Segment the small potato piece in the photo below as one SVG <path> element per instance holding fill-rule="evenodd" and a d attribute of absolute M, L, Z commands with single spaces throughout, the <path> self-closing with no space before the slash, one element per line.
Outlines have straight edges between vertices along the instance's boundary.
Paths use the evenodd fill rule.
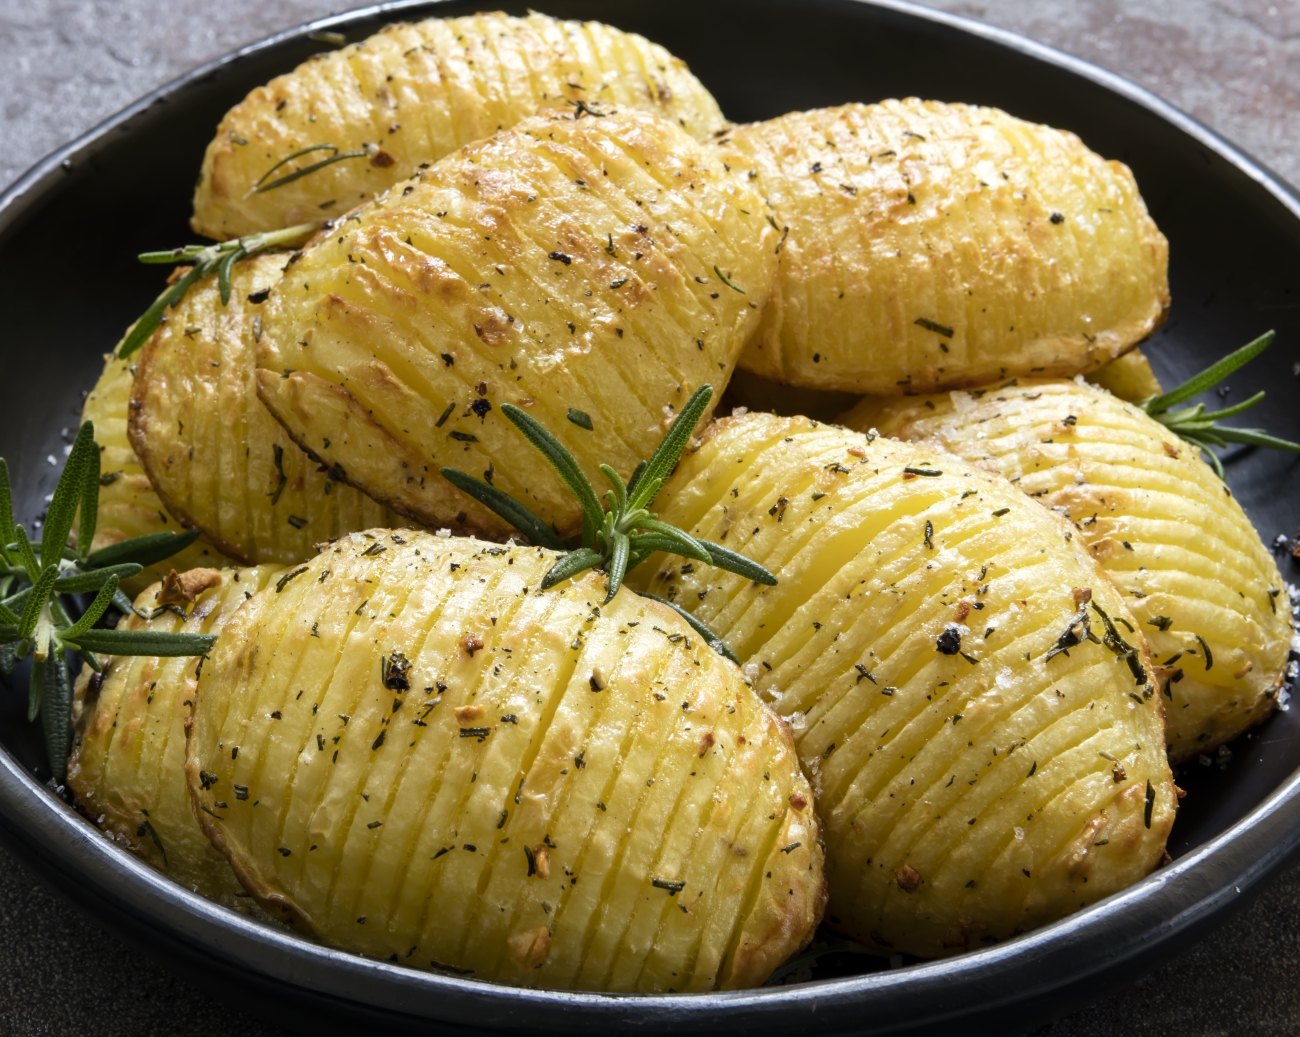
<path fill-rule="evenodd" d="M 85 401 L 81 419 L 93 421 L 96 441 L 100 448 L 101 472 L 97 526 L 91 548 L 98 549 L 134 537 L 165 532 L 183 532 L 184 526 L 166 512 L 128 439 L 128 411 L 133 379 L 134 359 L 119 359 L 114 353 L 106 355 L 104 371 Z M 200 540 L 161 563 L 146 567 L 142 573 L 122 584 L 124 592 L 133 595 L 166 576 L 173 567 L 181 571 L 201 567 L 220 567 L 230 564 L 231 560 L 206 541 Z"/>
<path fill-rule="evenodd" d="M 565 108 L 582 100 L 598 111 L 611 104 L 653 112 L 680 124 L 701 141 L 726 125 L 714 99 L 680 60 L 646 39 L 597 22 L 560 21 L 535 12 L 522 19 L 496 13 L 392 25 L 362 42 L 315 57 L 253 92 L 227 113 L 207 149 L 194 200 L 193 230 L 224 240 L 340 213 L 410 177 L 419 167 L 547 108 Z M 314 150 L 269 173 L 275 164 L 303 149 L 325 144 L 342 153 L 368 150 L 367 154 L 333 163 L 272 190 L 249 194 L 261 179 L 268 183 L 331 157 L 331 149 Z"/>
<path fill-rule="evenodd" d="M 1108 391 L 1118 398 L 1133 403 L 1141 403 L 1155 396 L 1162 395 L 1163 389 L 1142 349 L 1136 348 L 1086 376 L 1085 380 Z"/>
<path fill-rule="evenodd" d="M 373 497 L 421 523 L 506 535 L 511 528 L 439 476 L 440 466 L 452 466 L 497 485 L 566 534 L 580 528 L 580 512 L 573 496 L 499 409 L 506 401 L 520 406 L 564 441 L 593 481 L 601 461 L 627 473 L 658 444 L 673 416 L 702 382 L 724 383 L 770 292 L 776 274 L 775 233 L 763 217 L 761 201 L 736 183 L 678 126 L 644 113 L 624 112 L 597 118 L 546 113 L 456 153 L 359 212 L 305 252 L 273 294 L 257 361 L 260 395 L 297 441 Z"/>
<path fill-rule="evenodd" d="M 225 555 L 245 563 L 294 563 L 312 555 L 314 544 L 340 534 L 377 525 L 402 525 L 406 522 L 352 487 L 334 479 L 293 443 L 257 397 L 254 374 L 256 341 L 261 335 L 263 303 L 249 302 L 278 283 L 287 259 L 286 255 L 257 255 L 233 267 L 231 300 L 223 307 L 215 273 L 196 284 L 139 353 L 131 396 L 129 429 L 130 441 L 168 511 L 188 527 L 197 526 Z"/>
<path fill-rule="evenodd" d="M 841 420 L 858 429 L 873 425 L 886 434 L 928 442 L 1018 480 L 1016 486 L 1046 506 L 1066 514 L 1104 571 L 1122 592 L 1163 668 L 1159 683 L 1166 707 L 1166 736 L 1172 762 L 1180 763 L 1229 742 L 1274 710 L 1291 644 L 1292 621 L 1282 576 L 1244 511 L 1194 447 L 1134 406 L 1101 389 L 1071 381 L 1022 381 L 1016 386 L 979 393 L 958 392 L 919 400 L 864 401 Z"/>
<path fill-rule="evenodd" d="M 201 822 L 259 902 L 327 942 L 418 967 L 451 967 L 487 980 L 528 986 L 609 991 L 694 991 L 755 986 L 808 939 L 820 915 L 825 890 L 819 827 L 788 730 L 756 697 L 733 665 L 709 649 L 673 611 L 624 589 L 605 606 L 606 581 L 595 572 L 543 592 L 538 584 L 559 556 L 544 550 L 378 530 L 329 546 L 295 578 L 252 599 L 226 629 L 202 675 L 186 773 Z"/>
<path fill-rule="evenodd" d="M 102 677 L 84 667 L 75 685 L 73 710 L 74 738 L 67 779 L 79 809 L 123 846 L 181 884 L 222 903 L 247 910 L 250 904 L 224 857 L 211 846 L 194 817 L 185 780 L 186 738 L 185 723 L 190 714 L 200 660 L 191 658 L 107 657 Z M 158 608 L 162 584 L 154 584 L 136 599 L 137 609 L 157 612 L 151 620 L 129 615 L 118 629 L 217 634 L 248 595 L 274 582 L 282 570 L 271 566 L 252 569 L 190 570 L 191 585 L 215 584 L 199 594 L 194 602 L 165 609 Z M 178 606 L 187 612 L 185 620 L 176 612 Z"/>
<path fill-rule="evenodd" d="M 733 129 L 716 146 L 731 169 L 768 201 L 788 235 L 782 247 L 779 287 L 759 338 L 742 355 L 740 367 L 773 380 L 813 388 L 891 395 L 979 385 L 1011 374 L 1075 375 L 1111 361 L 1152 332 L 1169 305 L 1166 241 L 1149 217 L 1129 169 L 1090 152 L 1074 134 L 1018 120 L 996 109 L 910 99 L 803 112 Z"/>
<path fill-rule="evenodd" d="M 812 776 L 826 830 L 830 926 L 876 948 L 933 958 L 1014 935 L 1101 899 L 1145 876 L 1159 862 L 1175 811 L 1175 792 L 1163 747 L 1162 710 L 1145 641 L 1122 600 L 1062 521 L 994 477 L 938 450 L 863 436 L 810 421 L 758 414 L 716 423 L 697 452 L 684 458 L 656 506 L 665 521 L 743 553 L 773 571 L 780 583 L 769 588 L 708 567 L 659 557 L 633 576 L 690 611 L 732 646 L 759 689 L 792 724 L 801 761 Z"/>

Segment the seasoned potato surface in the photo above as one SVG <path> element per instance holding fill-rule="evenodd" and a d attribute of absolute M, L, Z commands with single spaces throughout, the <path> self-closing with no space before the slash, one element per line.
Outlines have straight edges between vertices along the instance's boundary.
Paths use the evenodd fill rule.
<path fill-rule="evenodd" d="M 356 489 L 337 480 L 298 448 L 258 399 L 254 376 L 256 341 L 261 337 L 264 294 L 279 281 L 287 256 L 258 255 L 233 267 L 231 300 L 223 307 L 215 274 L 197 283 L 140 352 L 130 399 L 130 440 L 168 511 L 187 526 L 197 526 L 227 555 L 246 563 L 294 563 L 312 554 L 314 544 L 340 534 L 377 525 L 408 524 Z"/>
<path fill-rule="evenodd" d="M 650 563 L 634 577 L 689 610 L 729 643 L 766 697 L 791 720 L 801 761 L 812 776 L 827 834 L 828 922 L 835 928 L 878 949 L 934 957 L 1006 938 L 1105 897 L 1141 878 L 1159 862 L 1175 811 L 1175 793 L 1164 751 L 1161 705 L 1146 644 L 1123 600 L 1093 563 L 1076 532 L 995 477 L 936 449 L 863 436 L 810 421 L 758 414 L 716 423 L 697 452 L 684 458 L 657 505 L 664 520 L 746 554 L 779 577 L 775 588 L 677 559 Z"/>
<path fill-rule="evenodd" d="M 1128 167 L 1101 159 L 1070 133 L 1022 121 L 996 109 L 911 99 L 798 113 L 733 129 L 716 146 L 734 174 L 761 194 L 788 233 L 781 247 L 781 277 L 760 338 L 743 353 L 740 366 L 770 379 L 804 387 L 892 395 L 979 385 L 1007 375 L 1073 375 L 1105 364 L 1151 333 L 1169 304 L 1166 241 L 1149 217 Z"/>
<path fill-rule="evenodd" d="M 598 111 L 611 104 L 653 112 L 672 120 L 700 140 L 726 125 L 715 101 L 681 61 L 646 39 L 596 22 L 561 21 L 536 13 L 520 19 L 499 12 L 390 26 L 362 42 L 314 58 L 254 91 L 226 114 L 207 150 L 194 200 L 193 230 L 222 240 L 345 212 L 461 146 L 508 127 L 544 108 L 564 108 L 582 101 Z M 261 193 L 249 192 L 340 153 L 363 152 Z M 270 172 L 282 160 L 312 146 L 313 150 Z"/>
<path fill-rule="evenodd" d="M 248 910 L 249 902 L 224 857 L 214 849 L 194 818 L 185 781 L 186 738 L 185 723 L 192 709 L 198 658 L 106 657 L 102 677 L 84 667 L 75 685 L 73 713 L 74 737 L 66 781 L 82 811 L 120 844 L 178 882 L 220 902 Z M 275 581 L 281 570 L 270 566 L 251 569 L 195 569 L 163 584 L 153 584 L 136 599 L 136 607 L 154 618 L 125 617 L 118 629 L 217 634 L 248 595 Z"/>
<path fill-rule="evenodd" d="M 1137 408 L 1100 389 L 1070 381 L 1025 381 L 976 393 L 955 392 L 922 400 L 864 401 L 843 419 L 851 426 L 929 442 L 1016 480 L 1018 488 L 1069 517 L 1080 539 L 1124 595 L 1161 665 L 1159 685 L 1165 701 L 1166 735 L 1172 760 L 1179 763 L 1229 741 L 1273 711 L 1282 682 L 1292 634 L 1290 609 L 1276 564 L 1235 498 L 1193 447 Z"/>
<path fill-rule="evenodd" d="M 756 325 L 775 278 L 775 233 L 762 215 L 762 202 L 730 178 L 680 127 L 649 114 L 627 112 L 599 117 L 546 113 L 445 159 L 345 222 L 291 267 L 269 301 L 258 361 L 261 396 L 297 441 L 374 498 L 423 523 L 504 535 L 509 527 L 440 478 L 439 467 L 450 465 L 492 482 L 568 534 L 580 523 L 577 502 L 498 408 L 506 401 L 520 406 L 565 441 L 592 480 L 601 461 L 626 474 L 655 448 L 675 413 L 702 382 L 725 383 L 736 356 Z"/>
<path fill-rule="evenodd" d="M 733 664 L 711 651 L 672 610 L 624 589 L 605 606 L 605 580 L 594 572 L 543 592 L 538 583 L 559 556 L 538 548 L 504 547 L 477 541 L 378 530 L 349 536 L 253 599 L 229 623 L 203 672 L 186 771 L 203 826 L 259 902 L 327 941 L 373 956 L 515 984 L 610 991 L 687 991 L 755 986 L 809 937 L 824 898 L 819 824 L 787 730 L 759 701 Z"/>
<path fill-rule="evenodd" d="M 97 524 L 92 546 L 95 550 L 133 537 L 164 532 L 182 532 L 184 527 L 166 512 L 128 438 L 128 413 L 135 366 L 134 359 L 119 359 L 114 353 L 106 355 L 104 371 L 83 404 L 82 421 L 93 421 L 96 441 L 100 448 L 101 474 Z M 124 592 L 135 594 L 164 577 L 173 567 L 182 572 L 195 567 L 218 567 L 230 564 L 231 560 L 206 541 L 200 540 L 161 563 L 147 567 L 141 574 L 123 583 Z"/>

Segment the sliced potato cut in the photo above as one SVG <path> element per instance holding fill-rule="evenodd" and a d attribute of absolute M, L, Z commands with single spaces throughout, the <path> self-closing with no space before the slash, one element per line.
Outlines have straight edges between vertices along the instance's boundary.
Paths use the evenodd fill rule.
<path fill-rule="evenodd" d="M 581 522 L 575 499 L 499 409 L 504 402 L 519 405 L 564 441 L 594 481 L 601 461 L 626 474 L 655 448 L 675 413 L 701 383 L 725 383 L 775 281 L 775 233 L 763 216 L 761 201 L 736 183 L 680 127 L 650 115 L 626 112 L 596 118 L 547 113 L 452 155 L 349 219 L 303 255 L 272 295 L 257 363 L 261 396 L 298 442 L 376 499 L 422 523 L 505 535 L 510 528 L 439 476 L 440 466 L 452 466 L 493 483 L 568 534 Z"/>
<path fill-rule="evenodd" d="M 824 898 L 819 823 L 786 726 L 760 703 L 735 667 L 706 646 L 673 611 L 624 589 L 606 606 L 604 577 L 592 573 L 544 592 L 538 583 L 559 556 L 542 550 L 378 530 L 338 541 L 290 580 L 256 595 L 226 627 L 202 675 L 186 773 L 203 827 L 259 902 L 330 943 L 419 967 L 445 967 L 512 984 L 610 991 L 687 991 L 755 986 L 810 936 Z"/>
<path fill-rule="evenodd" d="M 185 781 L 186 720 L 190 715 L 200 660 L 191 658 L 106 657 L 102 676 L 84 667 L 75 685 L 73 712 L 74 736 L 67 781 L 81 811 L 115 840 L 155 868 L 201 894 L 247 911 L 251 904 L 224 857 L 213 848 L 194 818 Z M 136 609 L 154 615 L 148 621 L 132 614 L 119 624 L 120 629 L 217 634 L 245 599 L 276 579 L 281 570 L 273 566 L 250 569 L 194 569 L 169 582 L 171 591 L 163 602 L 163 584 L 154 584 L 136 599 Z"/>
<path fill-rule="evenodd" d="M 894 395 L 979 385 L 1008 375 L 1071 375 L 1104 365 L 1151 333 L 1169 305 L 1166 241 L 1148 215 L 1129 168 L 1091 153 L 1074 134 L 1018 120 L 996 109 L 910 99 L 803 112 L 733 129 L 716 145 L 733 172 L 763 195 L 788 233 L 781 250 L 781 280 L 761 336 L 742 354 L 741 367 L 776 381 L 812 388 Z"/>
<path fill-rule="evenodd" d="M 135 362 L 108 354 L 105 358 L 105 369 L 83 405 L 82 421 L 92 420 L 101 454 L 101 482 L 96 529 L 91 548 L 98 549 L 134 537 L 165 532 L 182 532 L 185 528 L 166 511 L 128 439 L 128 414 Z M 206 541 L 200 540 L 161 563 L 147 567 L 136 577 L 123 583 L 124 592 L 133 595 L 166 576 L 172 567 L 182 571 L 199 567 L 218 567 L 230 564 L 231 560 Z"/>
<path fill-rule="evenodd" d="M 140 352 L 131 394 L 129 439 L 167 510 L 189 528 L 197 526 L 226 555 L 242 562 L 291 564 L 313 554 L 313 545 L 345 532 L 381 525 L 402 525 L 406 522 L 349 485 L 335 479 L 297 447 L 258 399 L 254 376 L 256 341 L 262 333 L 261 300 L 280 279 L 287 256 L 259 254 L 233 267 L 231 300 L 223 306 L 215 273 L 196 284 Z"/>
<path fill-rule="evenodd" d="M 193 230 L 222 240 L 341 213 L 406 179 L 423 165 L 534 114 L 539 108 L 564 108 L 582 101 L 598 111 L 611 104 L 653 112 L 677 122 L 695 138 L 705 139 L 726 125 L 714 99 L 680 60 L 646 39 L 597 22 L 560 21 L 537 13 L 519 19 L 496 13 L 392 25 L 364 41 L 314 58 L 256 90 L 227 113 L 207 149 L 194 200 Z M 362 153 L 327 165 L 273 189 L 249 193 L 335 155 Z"/>
<path fill-rule="evenodd" d="M 753 414 L 715 424 L 696 453 L 685 457 L 657 505 L 663 519 L 761 562 L 779 578 L 770 588 L 698 564 L 653 560 L 633 576 L 688 609 L 730 644 L 761 691 L 792 724 L 801 761 L 812 776 L 826 830 L 831 926 L 878 949 L 934 957 L 1009 937 L 1115 893 L 1157 866 L 1175 813 L 1175 792 L 1163 747 L 1162 707 L 1143 633 L 1072 529 L 1001 480 L 941 451 L 857 434 L 805 420 Z"/>
<path fill-rule="evenodd" d="M 1276 705 L 1291 644 L 1292 622 L 1284 584 L 1273 559 L 1235 498 L 1192 446 L 1134 406 L 1101 389 L 1071 381 L 1022 381 L 1015 386 L 904 401 L 865 400 L 842 420 L 856 428 L 876 427 L 887 434 L 929 442 L 1016 480 L 1019 488 L 1073 521 L 1077 534 L 1125 597 L 1162 667 L 1159 684 L 1166 706 L 1166 736 L 1172 761 L 1182 762 L 1231 740 L 1269 714 Z"/>

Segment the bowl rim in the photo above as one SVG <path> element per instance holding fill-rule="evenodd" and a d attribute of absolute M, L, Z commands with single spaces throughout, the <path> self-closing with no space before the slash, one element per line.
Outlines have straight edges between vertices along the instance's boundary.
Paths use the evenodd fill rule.
<path fill-rule="evenodd" d="M 218 959 L 224 968 L 336 1005 L 477 1030 L 501 1028 L 570 1033 L 605 1032 L 612 1026 L 671 1026 L 686 1033 L 714 1029 L 721 1022 L 759 1030 L 814 1020 L 827 1032 L 894 1032 L 1054 995 L 1082 980 L 1114 973 L 1138 961 L 1171 953 L 1175 941 L 1203 929 L 1233 903 L 1244 904 L 1270 875 L 1300 852 L 1300 768 L 1290 775 L 1250 812 L 1218 835 L 1132 886 L 1065 919 L 994 946 L 907 968 L 758 990 L 664 995 L 626 995 L 519 988 L 402 967 L 317 944 L 250 919 L 190 892 L 123 851 L 33 777 L 8 751 L 0 746 L 0 834 L 52 873 L 78 885 L 84 898 L 139 918 L 155 933 Z M 60 190 L 62 180 L 88 166 L 115 135 L 132 129 L 176 95 L 201 87 L 236 63 L 319 32 L 346 29 L 362 21 L 420 13 L 429 17 L 458 0 L 394 0 L 307 22 L 230 52 L 166 83 L 36 163 L 0 195 L 0 236 L 8 236 Z M 1072 73 L 1150 112 L 1238 170 L 1300 221 L 1300 197 L 1282 179 L 1192 117 L 1124 77 L 1004 29 L 902 0 L 836 0 L 954 30 Z"/>

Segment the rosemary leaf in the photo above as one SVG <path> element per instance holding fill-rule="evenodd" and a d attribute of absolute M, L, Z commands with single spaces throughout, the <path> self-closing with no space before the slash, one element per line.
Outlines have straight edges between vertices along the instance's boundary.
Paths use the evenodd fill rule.
<path fill-rule="evenodd" d="M 713 393 L 711 385 L 704 384 L 695 391 L 675 420 L 637 480 L 637 491 L 631 495 L 630 506 L 633 510 L 647 507 L 653 502 L 654 492 L 648 491 L 651 480 L 658 480 L 659 486 L 671 474 L 690 439 L 696 425 L 704 413 Z"/>
<path fill-rule="evenodd" d="M 677 528 L 653 519 L 645 519 L 638 523 L 639 527 L 665 538 L 680 546 L 673 549 L 682 554 L 712 564 L 712 558 L 707 548 L 699 541 Z"/>
<path fill-rule="evenodd" d="M 439 469 L 444 478 L 508 522 L 535 544 L 552 550 L 563 551 L 564 545 L 551 529 L 530 510 L 500 490 L 462 471 L 447 466 Z"/>
<path fill-rule="evenodd" d="M 50 654 L 43 668 L 43 696 L 39 707 L 48 759 L 55 782 L 62 785 L 65 781 L 72 734 L 71 729 L 72 686 L 65 654 L 52 645 Z"/>
<path fill-rule="evenodd" d="M 91 604 L 77 621 L 65 629 L 59 631 L 60 638 L 74 642 L 94 625 L 110 606 L 118 586 L 118 579 L 112 575 L 100 589 Z"/>
<path fill-rule="evenodd" d="M 740 661 L 726 644 L 705 625 L 693 616 L 672 602 L 652 594 L 641 592 L 641 596 L 655 601 L 667 606 L 684 619 L 692 628 L 698 634 L 705 639 L 711 649 L 740 666 Z"/>
<path fill-rule="evenodd" d="M 606 464 L 600 464 L 599 469 L 613 489 L 614 498 L 617 512 L 623 512 L 627 510 L 628 496 L 628 490 L 622 479 L 612 467 Z"/>
<path fill-rule="evenodd" d="M 369 157 L 375 155 L 378 149 L 372 145 L 346 152 L 340 152 L 332 145 L 325 144 L 305 149 L 283 159 L 270 169 L 244 197 L 248 198 L 255 194 L 264 193 L 279 188 L 337 162 L 362 157 Z M 293 159 L 310 152 L 333 147 L 335 154 L 269 182 L 265 182 L 267 177 Z"/>
<path fill-rule="evenodd" d="M 88 556 L 85 564 L 91 568 L 99 568 L 126 563 L 135 563 L 145 566 L 165 560 L 196 541 L 201 533 L 196 529 L 180 533 L 168 531 L 131 538 L 95 551 Z"/>
<path fill-rule="evenodd" d="M 40 573 L 41 568 L 26 532 L 22 524 L 18 524 L 15 528 L 16 538 L 16 546 L 19 559 L 30 580 L 35 582 Z"/>
<path fill-rule="evenodd" d="M 80 428 L 48 506 L 40 547 L 40 558 L 43 563 L 53 562 L 61 557 L 84 493 L 85 473 L 91 452 L 98 453 L 93 438 L 93 425 L 87 421 Z"/>
<path fill-rule="evenodd" d="M 1216 435 L 1229 442 L 1264 447 L 1291 452 L 1300 452 L 1300 444 L 1272 436 L 1259 429 L 1243 429 L 1219 426 L 1214 431 Z"/>
<path fill-rule="evenodd" d="M 698 540 L 705 548 L 711 556 L 711 565 L 732 572 L 758 583 L 773 586 L 777 584 L 777 578 L 764 567 L 753 561 L 716 543 L 704 540 Z"/>
<path fill-rule="evenodd" d="M 602 555 L 593 549 L 584 546 L 576 549 L 560 558 L 542 580 L 542 589 L 547 589 L 586 570 L 601 565 L 604 559 Z"/>
<path fill-rule="evenodd" d="M 116 565 L 87 571 L 67 570 L 61 573 L 54 583 L 54 592 L 60 594 L 76 594 L 96 591 L 107 583 L 111 577 L 120 581 L 131 578 L 141 572 L 143 567 L 136 563 L 123 563 Z M 0 613 L 0 622 L 4 614 Z M 125 611 L 130 611 L 129 606 Z"/>
<path fill-rule="evenodd" d="M 93 423 L 87 422 L 91 429 L 92 445 L 85 468 L 78 521 L 78 536 L 77 557 L 83 561 L 89 553 L 97 528 L 98 510 L 101 470 L 101 452 L 99 446 L 93 440 Z"/>
<path fill-rule="evenodd" d="M 29 677 L 29 694 L 26 720 L 30 723 L 35 720 L 39 714 L 44 696 L 45 686 L 45 672 L 47 667 L 53 660 L 47 656 L 46 660 L 33 657 Z"/>
<path fill-rule="evenodd" d="M 148 630 L 120 630 L 90 629 L 79 636 L 75 647 L 110 655 L 175 657 L 202 655 L 207 653 L 216 642 L 216 636 L 178 632 L 174 633 Z"/>
<path fill-rule="evenodd" d="M 12 496 L 7 462 L 0 457 L 0 553 L 8 560 L 7 552 L 1 549 L 16 540 L 14 526 L 12 504 Z"/>
<path fill-rule="evenodd" d="M 35 630 L 42 611 L 51 594 L 58 572 L 58 566 L 52 563 L 40 572 L 25 603 L 18 627 L 20 638 L 27 639 Z"/>
<path fill-rule="evenodd" d="M 613 599 L 621 586 L 628 567 L 631 544 L 630 538 L 625 534 L 616 532 L 613 536 L 612 551 L 607 568 L 608 588 L 605 604 Z"/>
<path fill-rule="evenodd" d="M 503 403 L 500 410 L 546 458 L 577 498 L 583 510 L 584 518 L 584 545 L 591 546 L 588 537 L 588 525 L 592 537 L 601 524 L 604 514 L 593 488 L 572 454 L 543 426 L 513 404 Z"/>
<path fill-rule="evenodd" d="M 1270 346 L 1275 339 L 1275 332 L 1270 330 L 1251 342 L 1229 354 L 1171 391 L 1146 402 L 1143 406 L 1149 415 L 1156 416 L 1165 413 L 1170 407 L 1189 399 L 1212 387 L 1243 366 Z"/>

